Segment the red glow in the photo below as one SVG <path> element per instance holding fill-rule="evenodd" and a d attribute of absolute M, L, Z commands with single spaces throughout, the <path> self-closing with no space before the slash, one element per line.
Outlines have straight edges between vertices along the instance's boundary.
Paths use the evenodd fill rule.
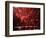
<path fill-rule="evenodd" d="M 22 21 L 26 19 L 28 19 L 30 13 L 31 16 L 32 10 L 29 8 L 25 9 L 27 8 L 16 8 L 15 13 L 16 11 L 16 16 L 22 20 L 20 21 Z"/>
<path fill-rule="evenodd" d="M 14 12 L 13 13 L 15 19 L 17 17 L 17 19 L 19 19 L 20 21 L 19 24 L 17 24 L 18 26 L 16 28 L 20 27 L 19 28 L 29 28 L 30 29 L 30 28 L 32 29 L 33 28 L 34 29 L 34 28 L 41 28 L 39 27 L 40 26 L 40 9 L 39 8 L 20 8 L 20 7 L 16 8 L 14 7 L 14 10 L 13 10 Z M 16 22 L 16 21 L 15 22 Z M 16 24 L 15 24 L 16 25 Z"/>

